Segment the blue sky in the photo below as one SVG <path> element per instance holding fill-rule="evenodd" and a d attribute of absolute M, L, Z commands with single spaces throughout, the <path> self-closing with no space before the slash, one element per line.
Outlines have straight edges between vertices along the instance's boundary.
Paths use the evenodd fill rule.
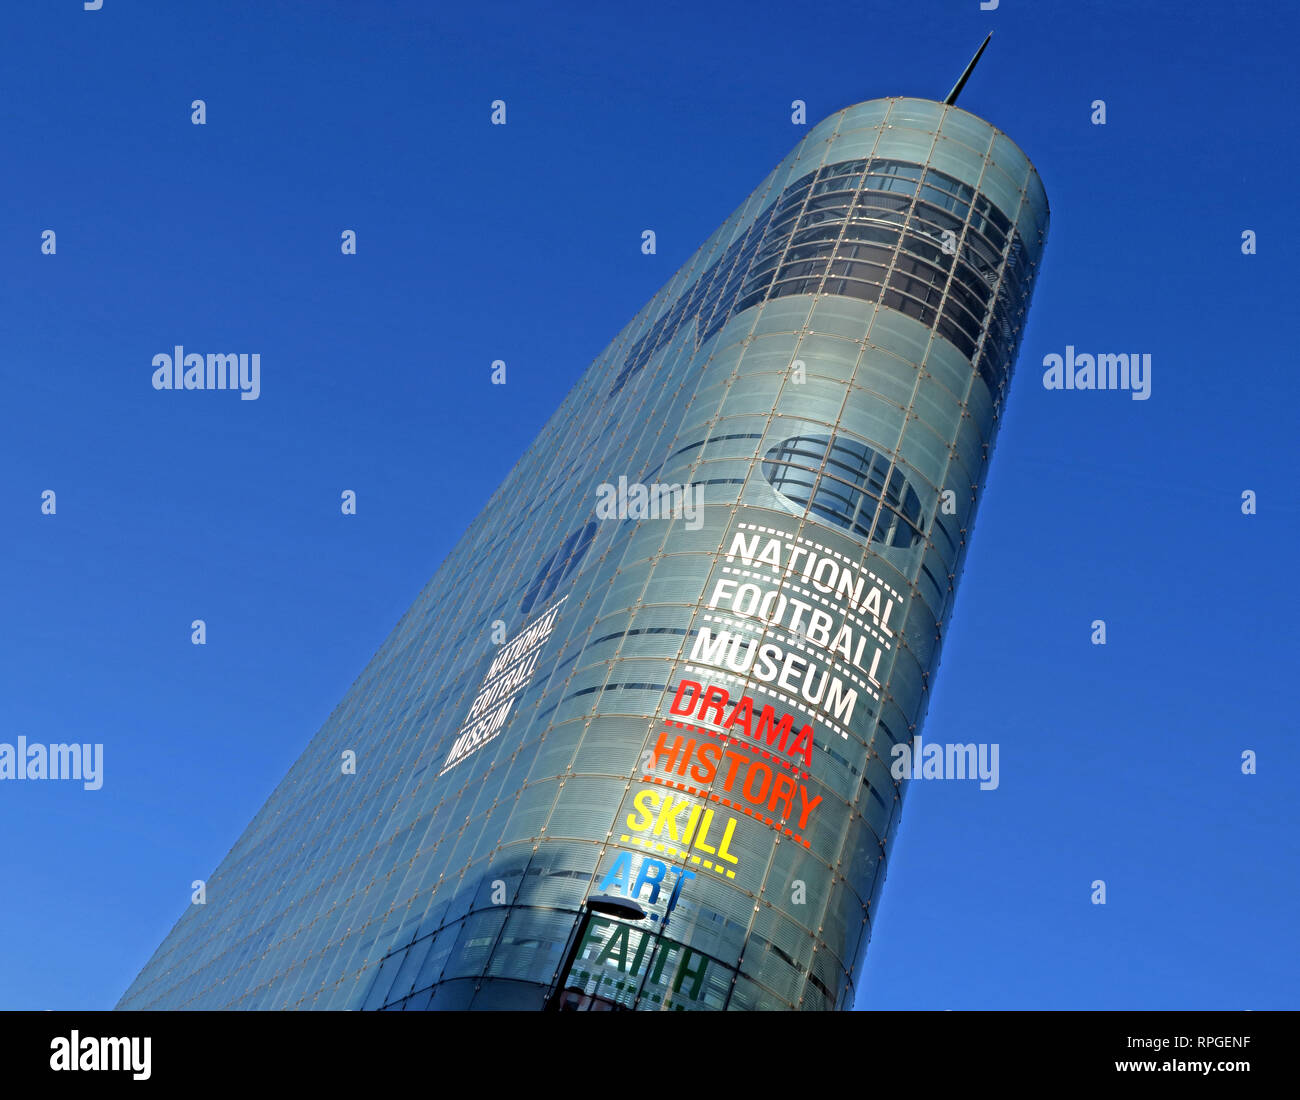
<path fill-rule="evenodd" d="M 1001 787 L 921 782 L 911 790 L 858 1001 L 867 1008 L 1296 1008 L 1300 972 L 1292 936 L 1300 863 L 1295 804 L 1295 585 L 1285 579 L 1300 526 L 1292 465 L 1296 399 L 1293 192 L 1296 15 L 1282 5 L 1059 3 L 778 4 L 660 3 L 643 10 L 497 4 L 482 12 L 422 3 L 151 3 L 109 0 L 96 13 L 67 0 L 8 11 L 0 53 L 0 212 L 1 542 L 0 740 L 104 742 L 105 785 L 6 783 L 0 790 L 0 1008 L 110 1008 L 184 909 L 191 880 L 209 875 L 582 370 L 807 130 L 790 124 L 790 101 L 806 100 L 810 124 L 850 103 L 894 94 L 942 98 L 988 29 L 995 37 L 960 103 L 1006 131 L 1038 165 L 1053 209 L 1050 239 L 925 732 L 928 739 L 999 742 Z M 261 398 L 194 401 L 150 388 L 151 357 L 176 345 L 262 354 Z M 1153 396 L 1045 391 L 1041 361 L 1065 350 L 1150 352 Z M 338 516 L 342 487 L 359 493 L 355 521 Z M 508 361 L 509 385 L 487 384 L 492 359 Z M 208 621 L 208 645 L 189 644 L 191 619 Z M 508 101 L 508 126 L 488 125 L 495 98 Z M 342 229 L 357 230 L 358 255 L 339 255 Z M 640 254 L 641 229 L 656 229 L 658 255 Z M 57 491 L 58 516 L 40 515 L 40 492 Z M 1095 618 L 1107 620 L 1107 646 L 1089 644 Z M 190 125 L 193 99 L 207 101 L 207 125 Z M 1241 255 L 1242 230 L 1258 233 L 1258 255 Z M 1241 515 L 1244 489 L 1258 493 L 1258 515 Z M 1089 903 L 1095 878 L 1107 881 L 1107 905 Z M 1258 775 L 1240 773 L 1245 749 L 1258 752 Z M 1106 126 L 1089 122 L 1094 99 L 1107 102 Z M 57 254 L 40 254 L 44 229 L 57 232 Z"/>

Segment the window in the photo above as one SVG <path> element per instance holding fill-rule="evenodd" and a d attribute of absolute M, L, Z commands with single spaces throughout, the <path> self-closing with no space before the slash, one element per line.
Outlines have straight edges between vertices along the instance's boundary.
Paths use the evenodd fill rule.
<path fill-rule="evenodd" d="M 590 521 L 586 525 L 570 534 L 562 544 L 542 565 L 520 604 L 520 611 L 527 616 L 538 604 L 545 603 L 563 580 L 575 572 L 583 560 L 596 532 L 597 526 L 596 521 Z"/>
<path fill-rule="evenodd" d="M 977 367 L 997 401 L 1015 352 L 1020 321 L 1028 302 L 1032 273 L 1025 268 L 1023 244 L 1010 219 L 984 196 L 953 177 L 918 164 L 880 158 L 838 162 L 809 173 L 790 185 L 756 217 L 749 229 L 671 303 L 628 350 L 610 392 L 615 393 L 680 333 L 692 334 L 697 346 L 715 334 L 736 314 L 770 299 L 793 294 L 827 293 L 878 301 L 934 328 L 969 358 L 975 357 L 990 306 L 997 304 L 1002 314 L 992 325 Z M 877 266 L 868 268 L 843 261 L 864 261 Z M 929 261 L 929 271 L 910 257 Z M 956 255 L 949 249 L 960 240 Z"/>
<path fill-rule="evenodd" d="M 862 443 L 839 436 L 804 436 L 788 438 L 770 448 L 763 461 L 763 474 L 777 492 L 795 504 L 858 535 L 888 546 L 910 548 L 920 540 L 921 504 L 919 496 L 888 457 Z"/>

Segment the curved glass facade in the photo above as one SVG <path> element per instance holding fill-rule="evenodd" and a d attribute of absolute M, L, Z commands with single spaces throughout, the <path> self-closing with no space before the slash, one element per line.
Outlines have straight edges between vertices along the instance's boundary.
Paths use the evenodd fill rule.
<path fill-rule="evenodd" d="M 593 362 L 209 881 L 206 905 L 190 907 L 123 997 L 119 1008 L 457 1008 L 828 1009 L 851 1006 L 907 784 L 890 777 L 891 748 L 918 732 L 1048 228 L 1047 198 L 1031 163 L 1004 134 L 967 112 L 923 99 L 887 99 L 858 104 L 820 123 Z M 615 895 L 641 905 L 641 920 L 584 910 L 590 896 Z M 357 753 L 355 775 L 339 768 L 346 749 Z"/>

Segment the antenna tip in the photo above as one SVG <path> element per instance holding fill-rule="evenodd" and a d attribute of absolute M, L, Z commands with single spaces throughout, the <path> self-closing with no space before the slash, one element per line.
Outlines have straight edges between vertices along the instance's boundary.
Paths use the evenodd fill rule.
<path fill-rule="evenodd" d="M 986 37 L 961 75 L 956 84 L 944 100 L 945 105 L 955 105 L 957 98 L 975 67 L 986 47 L 991 39 L 993 32 L 989 31 Z"/>

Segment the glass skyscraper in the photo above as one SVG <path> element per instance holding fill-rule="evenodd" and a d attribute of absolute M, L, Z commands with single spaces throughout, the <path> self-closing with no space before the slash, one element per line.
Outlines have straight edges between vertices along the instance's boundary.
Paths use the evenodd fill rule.
<path fill-rule="evenodd" d="M 205 904 L 191 905 L 122 998 L 119 1008 L 541 1009 L 826 1009 L 851 1007 L 907 784 L 891 776 L 891 749 L 918 734 L 1048 228 L 1046 193 L 1027 157 L 998 129 L 951 104 L 894 97 L 851 106 L 815 126 L 589 367 L 207 883 Z"/>

